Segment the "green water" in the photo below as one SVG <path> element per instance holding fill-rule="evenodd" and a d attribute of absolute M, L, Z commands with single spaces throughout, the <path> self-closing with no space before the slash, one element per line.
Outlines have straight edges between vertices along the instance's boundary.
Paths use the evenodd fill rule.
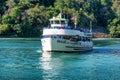
<path fill-rule="evenodd" d="M 30 39 L 1 39 L 0 42 L 0 80 L 119 80 L 120 78 L 120 39 L 115 40 L 108 39 L 110 40 L 94 40 L 94 46 L 93 51 L 87 52 L 67 53 L 53 52 L 55 53 L 42 53 L 40 40 Z"/>

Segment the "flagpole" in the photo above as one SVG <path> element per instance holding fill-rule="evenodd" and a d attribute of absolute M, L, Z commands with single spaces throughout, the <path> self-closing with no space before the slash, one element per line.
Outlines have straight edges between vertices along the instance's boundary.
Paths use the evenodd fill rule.
<path fill-rule="evenodd" d="M 77 20 L 75 15 L 75 20 L 74 25 L 75 23 L 75 29 L 77 26 Z"/>
<path fill-rule="evenodd" d="M 76 16 L 75 16 L 70 19 L 73 21 L 74 21 L 74 26 L 76 29 L 77 25 L 77 20 Z"/>

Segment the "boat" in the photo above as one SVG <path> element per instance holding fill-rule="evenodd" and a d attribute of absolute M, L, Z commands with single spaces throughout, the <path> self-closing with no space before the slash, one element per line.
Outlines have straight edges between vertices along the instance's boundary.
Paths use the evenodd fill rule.
<path fill-rule="evenodd" d="M 59 51 L 64 52 L 74 52 L 85 51 L 89 51 L 93 49 L 92 35 L 92 31 L 91 29 L 87 30 L 89 29 L 86 30 L 82 28 L 78 27 L 76 27 L 76 21 L 74 21 L 75 27 L 73 28 L 68 25 L 68 19 L 60 17 L 54 17 L 50 19 L 49 18 L 50 24 L 50 25 L 44 28 L 43 31 L 42 38 L 41 36 L 42 51 L 49 52 Z"/>

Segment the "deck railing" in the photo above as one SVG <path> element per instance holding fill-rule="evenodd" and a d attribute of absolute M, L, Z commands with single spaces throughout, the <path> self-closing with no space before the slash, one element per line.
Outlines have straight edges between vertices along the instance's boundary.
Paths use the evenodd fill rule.
<path fill-rule="evenodd" d="M 77 30 L 81 32 L 90 33 L 91 33 L 90 30 L 82 28 L 77 27 L 79 28 L 72 28 L 68 26 L 66 27 L 59 27 L 61 26 L 52 27 L 48 26 L 50 27 L 46 27 L 43 29 L 64 29 Z"/>

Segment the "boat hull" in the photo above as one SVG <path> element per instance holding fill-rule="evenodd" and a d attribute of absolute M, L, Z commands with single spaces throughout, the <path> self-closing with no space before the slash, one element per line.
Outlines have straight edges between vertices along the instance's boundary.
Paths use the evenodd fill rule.
<path fill-rule="evenodd" d="M 74 52 L 83 51 L 87 51 L 92 50 L 93 45 L 92 41 L 86 41 L 88 42 L 81 41 L 77 41 L 77 42 L 64 39 L 50 38 L 44 38 L 42 39 L 41 40 L 42 46 L 42 50 L 46 52 L 57 51 L 58 51 L 62 52 L 60 51 L 65 52 Z"/>

